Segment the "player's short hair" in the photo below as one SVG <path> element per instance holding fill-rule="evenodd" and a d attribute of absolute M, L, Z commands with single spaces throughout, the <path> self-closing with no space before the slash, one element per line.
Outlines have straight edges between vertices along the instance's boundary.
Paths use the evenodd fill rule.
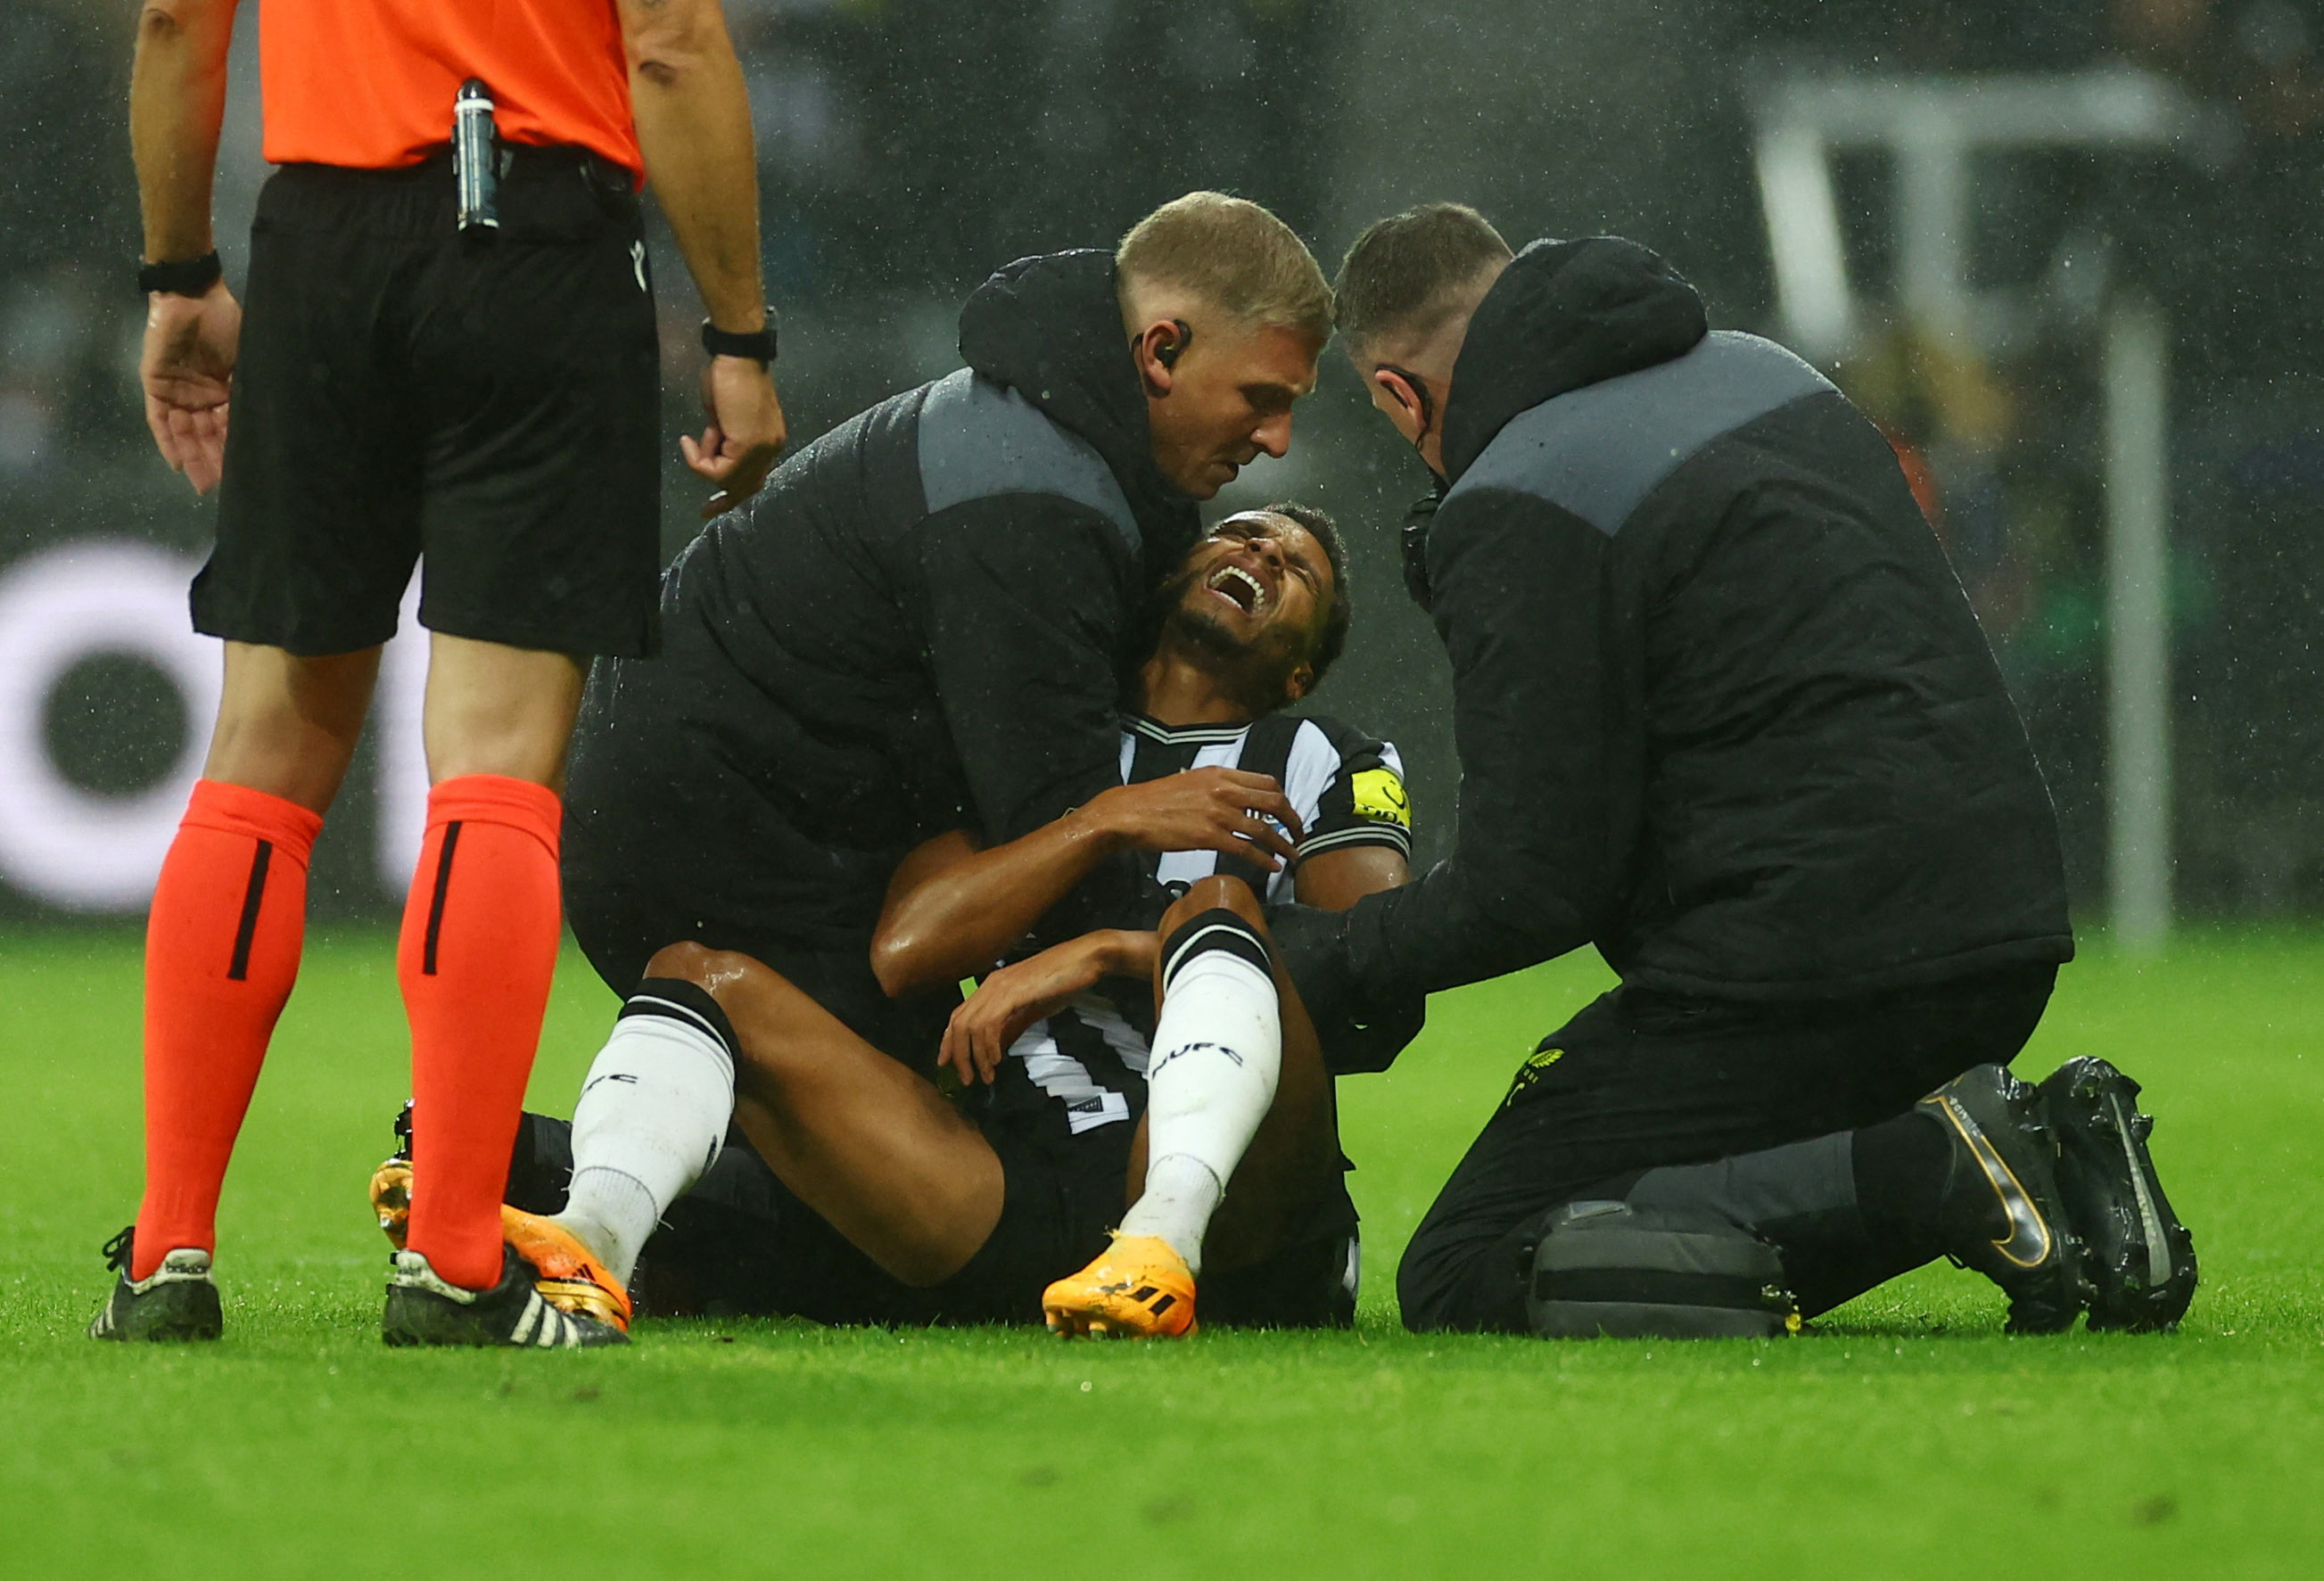
<path fill-rule="evenodd" d="M 1259 204 L 1214 191 L 1194 191 L 1164 205 L 1142 219 L 1123 236 L 1116 251 L 1117 273 L 1123 282 L 1180 286 L 1244 324 L 1290 329 L 1320 342 L 1329 339 L 1334 320 L 1331 285 L 1305 244 L 1273 213 Z"/>
<path fill-rule="evenodd" d="M 1465 289 L 1488 269 L 1507 262 L 1514 254 L 1498 230 L 1476 209 L 1455 202 L 1425 204 L 1373 223 L 1358 237 L 1342 260 L 1335 287 L 1337 327 L 1359 360 L 1384 336 L 1417 340 L 1432 336 L 1462 304 Z"/>
<path fill-rule="evenodd" d="M 1343 539 L 1333 518 L 1317 507 L 1296 501 L 1283 501 L 1262 507 L 1265 513 L 1282 516 L 1298 524 L 1323 547 L 1333 574 L 1333 593 L 1324 622 L 1307 659 L 1317 685 L 1344 649 L 1351 622 L 1352 604 L 1346 551 Z"/>

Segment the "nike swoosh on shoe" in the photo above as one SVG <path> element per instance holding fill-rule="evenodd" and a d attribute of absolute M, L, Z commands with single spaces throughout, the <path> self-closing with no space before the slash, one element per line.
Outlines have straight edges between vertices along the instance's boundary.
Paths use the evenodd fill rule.
<path fill-rule="evenodd" d="M 1948 1094 L 1940 1096 L 1941 1109 L 1961 1137 L 2002 1204 L 2009 1232 L 1991 1241 L 2001 1256 L 2020 1268 L 2035 1268 L 2052 1255 L 2052 1236 L 2046 1220 L 1997 1150 L 1954 1098 Z"/>

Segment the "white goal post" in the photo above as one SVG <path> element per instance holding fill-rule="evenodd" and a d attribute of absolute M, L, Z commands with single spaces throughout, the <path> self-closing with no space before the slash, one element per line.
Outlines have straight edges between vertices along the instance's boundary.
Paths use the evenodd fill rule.
<path fill-rule="evenodd" d="M 1870 150 L 1892 160 L 1895 173 L 1894 300 L 1918 331 L 1989 344 L 2024 317 L 2021 302 L 1971 288 L 1969 262 L 1977 152 L 2043 148 L 2104 152 L 2165 148 L 2190 131 L 2194 112 L 2174 87 L 2144 71 L 2108 69 L 2056 76 L 1969 75 L 1895 78 L 1804 74 L 1780 78 L 1753 95 L 1756 173 L 1770 244 L 1781 336 L 1804 356 L 1829 365 L 1849 349 L 1861 328 L 1832 179 L 1832 155 L 1845 150 Z M 2107 299 L 2099 329 L 2106 535 L 2107 871 L 2111 932 L 2126 949 L 2150 953 L 2166 942 L 2172 920 L 2171 676 L 2167 583 L 2169 409 L 2166 326 L 2151 302 L 2125 291 Z"/>

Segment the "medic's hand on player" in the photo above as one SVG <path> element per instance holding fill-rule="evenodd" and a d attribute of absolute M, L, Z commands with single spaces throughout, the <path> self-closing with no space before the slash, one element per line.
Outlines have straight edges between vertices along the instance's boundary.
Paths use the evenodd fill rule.
<path fill-rule="evenodd" d="M 937 1064 L 953 1068 L 964 1083 L 991 1082 L 1009 1048 L 1025 1031 L 1106 976 L 1150 977 L 1157 939 L 1152 932 L 1099 930 L 1046 950 L 1020 962 L 999 969 L 983 978 L 975 992 L 953 1014 L 943 1039 Z"/>
<path fill-rule="evenodd" d="M 1293 859 L 1304 831 L 1296 810 L 1272 777 L 1228 768 L 1204 768 L 1107 790 L 1093 799 L 1086 810 L 1115 838 L 1138 848 L 1158 852 L 1208 850 L 1240 858 L 1272 871 Z"/>
<path fill-rule="evenodd" d="M 680 435 L 681 452 L 690 469 L 720 487 L 701 510 L 706 520 L 742 504 L 759 491 L 775 464 L 787 439 L 786 421 L 768 365 L 748 357 L 713 356 L 705 370 L 703 383 L 705 414 L 710 423 L 699 438 Z"/>
<path fill-rule="evenodd" d="M 222 280 L 198 298 L 166 292 L 151 292 L 140 363 L 146 419 L 162 457 L 204 496 L 217 485 L 222 471 L 231 377 L 237 353 L 242 309 Z"/>

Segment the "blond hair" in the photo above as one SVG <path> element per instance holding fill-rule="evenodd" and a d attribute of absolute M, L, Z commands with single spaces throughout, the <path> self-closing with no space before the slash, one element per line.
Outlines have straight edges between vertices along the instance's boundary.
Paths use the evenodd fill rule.
<path fill-rule="evenodd" d="M 1316 260 L 1298 236 L 1275 215 L 1259 204 L 1214 191 L 1194 191 L 1164 205 L 1138 223 L 1122 238 L 1116 253 L 1117 271 L 1125 291 L 1139 286 L 1176 286 L 1244 323 L 1286 328 L 1323 342 L 1332 334 L 1334 307 L 1332 290 Z"/>

